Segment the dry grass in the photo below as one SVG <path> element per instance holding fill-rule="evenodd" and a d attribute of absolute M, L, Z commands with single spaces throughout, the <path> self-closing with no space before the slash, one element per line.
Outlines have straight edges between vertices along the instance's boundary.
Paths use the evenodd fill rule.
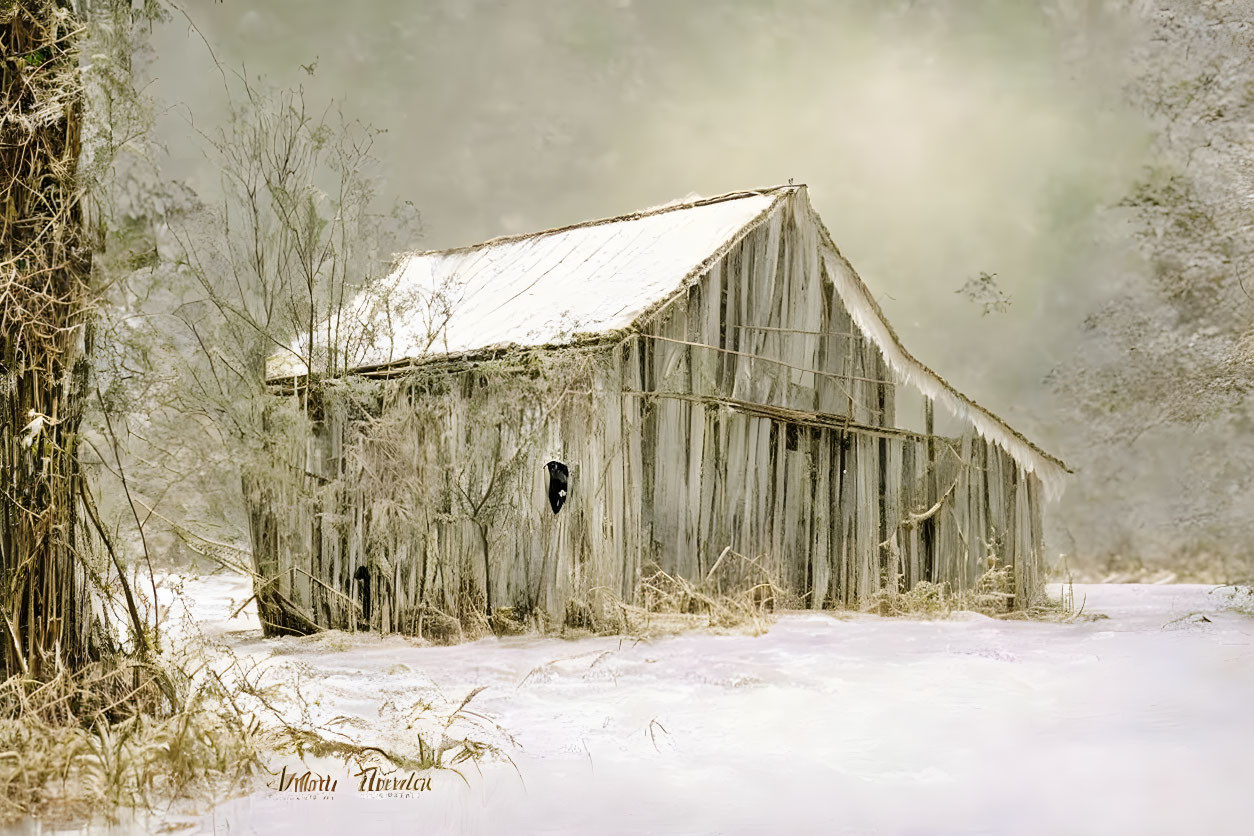
<path fill-rule="evenodd" d="M 193 639 L 158 662 L 137 662 L 121 659 L 98 663 L 78 673 L 62 670 L 45 682 L 18 675 L 0 683 L 0 827 L 30 817 L 53 823 L 116 821 L 123 813 L 178 810 L 192 812 L 233 795 L 257 789 L 275 770 L 271 765 L 309 756 L 339 760 L 356 770 L 370 765 L 409 770 L 449 770 L 463 777 L 463 767 L 494 759 L 513 763 L 508 751 L 516 743 L 504 729 L 472 708 L 477 689 L 455 706 L 385 704 L 380 708 L 395 741 L 387 748 L 362 739 L 357 718 L 338 716 L 322 723 L 314 720 L 311 702 L 303 695 L 300 666 L 246 662 L 227 649 Z"/>
<path fill-rule="evenodd" d="M 729 550 L 725 549 L 701 583 L 695 583 L 668 573 L 655 566 L 638 583 L 633 600 L 638 603 L 628 604 L 606 587 L 595 587 L 568 602 L 562 627 L 566 634 L 628 635 L 645 638 L 697 629 L 760 635 L 768 630 L 776 608 L 783 605 L 782 594 L 769 568 L 763 565 L 761 558 L 752 559 Z"/>
<path fill-rule="evenodd" d="M 923 581 L 905 591 L 888 588 L 884 588 L 875 593 L 866 609 L 877 614 L 885 616 L 924 618 L 939 618 L 948 617 L 955 609 L 952 596 L 948 594 L 946 585 Z"/>
<path fill-rule="evenodd" d="M 641 604 L 629 604 L 607 587 L 592 587 L 569 598 L 561 618 L 555 620 L 543 611 L 527 606 L 496 607 L 489 616 L 476 609 L 469 609 L 455 616 L 432 607 L 424 608 L 418 639 L 446 645 L 476 640 L 485 636 L 554 635 L 566 638 L 576 638 L 589 635 L 624 635 L 643 637 L 673 634 L 690 630 L 714 630 L 762 634 L 768 629 L 775 604 L 773 585 L 736 592 L 715 591 L 657 569 L 638 584 L 635 600 Z"/>
<path fill-rule="evenodd" d="M 275 754 L 289 753 L 298 757 L 335 758 L 355 770 L 382 763 L 386 768 L 417 772 L 435 770 L 450 771 L 466 781 L 463 765 L 476 766 L 483 761 L 496 760 L 515 765 L 508 751 L 518 746 L 517 741 L 499 724 L 469 706 L 484 688 L 477 688 L 469 693 L 454 709 L 443 711 L 422 699 L 406 705 L 387 700 L 380 708 L 380 715 L 402 743 L 388 747 L 357 741 L 354 736 L 340 730 L 360 725 L 360 719 L 341 715 L 317 727 L 308 722 L 297 724 L 284 721 L 279 725 L 284 745 L 276 748 Z"/>
<path fill-rule="evenodd" d="M 257 732 L 265 738 L 263 753 L 266 763 L 287 755 L 333 758 L 357 769 L 372 765 L 415 771 L 449 770 L 463 777 L 461 764 L 477 765 L 483 760 L 499 760 L 512 764 L 509 749 L 517 745 L 511 735 L 494 721 L 469 706 L 483 689 L 474 689 L 456 705 L 437 705 L 421 699 L 407 705 L 390 699 L 380 705 L 379 714 L 394 743 L 386 747 L 365 739 L 359 730 L 365 725 L 361 718 L 339 715 L 320 721 L 314 717 L 317 701 L 305 697 L 305 684 L 318 678 L 318 670 L 303 663 L 268 664 L 274 657 L 252 662 L 241 661 L 227 646 L 216 646 L 206 653 L 226 663 L 222 672 L 212 675 L 227 688 L 233 712 L 257 719 Z M 348 640 L 349 634 L 320 634 L 295 640 L 302 643 L 319 642 L 329 635 Z M 341 652 L 354 647 L 350 639 Z"/>
<path fill-rule="evenodd" d="M 1041 598 L 1024 607 L 1016 606 L 1013 577 L 1009 566 L 998 565 L 996 558 L 990 558 L 990 565 L 970 590 L 952 590 L 945 583 L 920 582 L 906 592 L 891 588 L 882 589 L 874 595 L 865 610 L 886 616 L 920 618 L 946 618 L 957 612 L 975 612 L 999 619 L 1061 621 L 1090 620 L 1105 617 L 1084 613 L 1083 602 L 1077 608 L 1072 584 L 1068 580 L 1059 599 Z"/>
<path fill-rule="evenodd" d="M 488 635 L 555 634 L 570 638 L 592 635 L 624 635 L 643 639 L 693 630 L 763 634 L 769 629 L 776 611 L 800 608 L 805 604 L 781 589 L 763 558 L 752 559 L 726 549 L 704 579 L 697 584 L 654 567 L 639 583 L 631 605 L 607 587 L 594 587 L 569 599 L 561 622 L 553 622 L 542 613 L 523 607 L 498 608 L 489 616 L 470 620 L 444 615 L 447 627 L 441 635 L 447 644 Z M 1012 569 L 991 557 L 989 567 L 968 590 L 954 590 L 944 583 L 921 582 L 903 591 L 900 577 L 895 587 L 876 592 L 863 610 L 891 617 L 946 618 L 957 612 L 975 612 L 1001 619 L 1059 621 L 1095 620 L 1106 616 L 1084 612 L 1084 601 L 1077 602 L 1070 579 L 1064 584 L 1060 599 L 1038 598 L 1027 606 L 1016 606 Z"/>
<path fill-rule="evenodd" d="M 490 614 L 483 613 L 481 597 L 468 590 L 461 595 L 455 614 L 426 604 L 416 616 L 414 634 L 417 639 L 447 646 L 488 636 L 551 635 L 572 638 L 589 635 L 627 635 L 644 638 L 696 629 L 747 632 L 757 635 L 767 631 L 773 610 L 787 606 L 786 598 L 759 559 L 750 559 L 726 549 L 702 582 L 694 583 L 670 574 L 653 565 L 637 585 L 631 604 L 606 586 L 593 586 L 570 596 L 560 619 L 526 601 L 494 608 Z"/>
<path fill-rule="evenodd" d="M 220 681 L 212 677 L 194 678 L 175 668 L 125 662 L 97 663 L 75 674 L 63 669 L 44 682 L 17 675 L 0 684 L 0 823 L 31 816 L 55 820 L 84 820 L 132 807 L 149 808 L 176 799 L 198 800 L 222 796 L 242 787 L 258 770 L 265 737 L 256 718 L 235 712 Z"/>

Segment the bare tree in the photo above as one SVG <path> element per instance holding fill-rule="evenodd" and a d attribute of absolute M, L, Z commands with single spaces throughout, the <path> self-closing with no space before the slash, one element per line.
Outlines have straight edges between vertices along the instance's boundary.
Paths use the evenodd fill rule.
<path fill-rule="evenodd" d="M 242 385 L 254 387 L 263 381 L 267 356 L 285 353 L 311 379 L 337 377 L 371 335 L 365 332 L 366 323 L 350 304 L 356 292 L 378 280 L 390 266 L 382 251 L 403 212 L 386 217 L 375 211 L 372 146 L 377 132 L 331 108 L 313 113 L 300 90 L 266 91 L 241 75 L 228 127 L 204 134 L 209 159 L 221 172 L 221 201 L 197 214 L 193 223 L 175 226 L 189 274 L 194 277 L 220 331 L 206 334 L 201 310 L 186 308 L 179 316 L 196 337 L 229 337 L 229 343 L 201 346 L 210 364 L 204 386 L 215 394 L 233 393 Z M 308 407 L 308 390 L 304 392 L 301 405 Z"/>
<path fill-rule="evenodd" d="M 230 120 L 220 129 L 199 131 L 207 159 L 221 174 L 217 197 L 172 220 L 169 228 L 177 246 L 179 275 L 186 279 L 183 297 L 173 309 L 178 328 L 164 330 L 158 315 L 150 326 L 155 333 L 165 330 L 162 356 L 182 356 L 177 381 L 169 393 L 167 416 L 184 422 L 193 421 L 215 439 L 219 458 L 242 479 L 245 493 L 291 491 L 285 502 L 297 502 L 319 487 L 291 469 L 292 449 L 303 449 L 327 401 L 326 381 L 338 378 L 378 336 L 378 310 L 359 308 L 356 296 L 391 272 L 391 251 L 411 244 L 418 233 L 416 213 L 408 203 L 387 212 L 378 211 L 372 148 L 377 132 L 330 107 L 315 112 L 301 90 L 270 90 L 243 76 L 224 73 L 231 102 Z M 276 567 L 257 565 L 262 620 L 305 630 L 304 617 L 283 601 L 275 580 Z M 295 405 L 267 396 L 267 360 L 277 356 L 290 389 L 297 397 Z M 278 522 L 249 513 L 251 539 L 280 536 Z"/>
<path fill-rule="evenodd" d="M 1226 562 L 1225 576 L 1251 571 L 1224 556 L 1240 557 L 1254 526 L 1246 498 L 1251 487 L 1250 394 L 1254 389 L 1254 296 L 1249 277 L 1254 268 L 1248 196 L 1254 187 L 1254 156 L 1248 128 L 1254 116 L 1254 80 L 1248 59 L 1252 43 L 1242 9 L 1212 0 L 1177 0 L 1146 7 L 1147 32 L 1128 56 L 1135 77 L 1126 94 L 1155 128 L 1154 161 L 1113 212 L 1134 231 L 1138 261 L 1129 263 L 1125 275 L 1102 277 L 1123 289 L 1077 328 L 1075 353 L 1049 377 L 1076 425 L 1086 427 L 1071 457 L 1096 478 L 1081 479 L 1066 499 L 1066 515 L 1089 542 L 1106 552 L 1206 558 Z"/>

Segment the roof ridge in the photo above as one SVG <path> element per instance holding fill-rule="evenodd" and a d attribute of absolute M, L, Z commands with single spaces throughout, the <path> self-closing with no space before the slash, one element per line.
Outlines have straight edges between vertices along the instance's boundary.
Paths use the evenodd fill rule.
<path fill-rule="evenodd" d="M 678 203 L 667 204 L 616 216 L 594 219 L 531 232 L 506 235 L 459 247 L 397 253 L 395 260 L 399 261 L 410 258 L 467 253 L 492 246 L 608 224 L 631 221 L 677 211 L 689 209 L 755 196 L 763 196 L 784 191 L 797 191 L 807 188 L 805 183 L 789 183 L 758 189 L 740 190 Z"/>

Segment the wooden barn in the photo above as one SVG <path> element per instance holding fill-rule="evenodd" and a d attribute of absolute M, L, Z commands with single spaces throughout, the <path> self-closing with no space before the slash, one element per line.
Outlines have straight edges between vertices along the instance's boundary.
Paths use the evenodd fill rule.
<path fill-rule="evenodd" d="M 1042 504 L 1060 493 L 1067 468 L 989 411 L 965 397 L 904 350 L 879 307 L 814 212 L 805 187 L 792 185 L 679 203 L 625 216 L 405 258 L 392 276 L 356 301 L 353 345 L 296 345 L 271 359 L 266 373 L 278 400 L 306 398 L 307 432 L 274 453 L 278 464 L 246 477 L 258 595 L 269 634 L 333 627 L 420 633 L 430 615 L 508 607 L 560 617 L 595 589 L 633 602 L 642 578 L 657 569 L 699 583 L 730 550 L 769 574 L 794 605 L 815 608 L 859 606 L 880 591 L 931 581 L 967 589 L 994 559 L 1011 570 L 1016 604 L 1031 604 L 1043 589 Z M 352 352 L 348 374 L 307 387 L 305 360 L 329 351 Z M 556 514 L 548 498 L 549 461 L 565 465 L 569 491 Z"/>

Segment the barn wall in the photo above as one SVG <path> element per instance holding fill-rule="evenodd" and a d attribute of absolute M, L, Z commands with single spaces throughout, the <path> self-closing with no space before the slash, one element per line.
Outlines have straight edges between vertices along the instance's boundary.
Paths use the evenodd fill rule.
<path fill-rule="evenodd" d="M 635 567 L 625 559 L 641 512 L 624 502 L 627 460 L 623 438 L 617 366 L 609 362 L 607 352 L 546 352 L 374 384 L 376 391 L 363 403 L 328 408 L 309 446 L 294 454 L 306 476 L 295 482 L 275 478 L 253 493 L 255 567 L 321 627 L 364 627 L 363 585 L 354 579 L 359 566 L 370 569 L 371 627 L 416 634 L 445 616 L 463 619 L 486 606 L 545 611 L 562 619 L 568 602 L 601 587 L 628 598 L 636 583 Z M 568 464 L 575 490 L 559 515 L 550 510 L 545 489 L 544 464 L 553 458 Z"/>
<path fill-rule="evenodd" d="M 631 602 L 641 577 L 657 568 L 693 581 L 707 579 L 725 548 L 755 560 L 797 606 L 859 606 L 880 590 L 933 581 L 969 588 L 994 558 L 1012 567 L 1017 603 L 1028 604 L 1041 588 L 1040 484 L 1001 449 L 973 435 L 947 439 L 896 428 L 896 390 L 880 351 L 856 330 L 822 271 L 813 220 L 790 200 L 618 344 L 592 349 L 531 350 L 464 366 L 433 366 L 329 401 L 316 435 L 304 447 L 286 451 L 280 477 L 254 479 L 252 492 L 255 565 L 280 605 L 268 618 L 289 628 L 306 618 L 324 627 L 365 627 L 357 568 L 367 565 L 371 578 L 369 627 L 422 635 L 442 619 L 471 617 L 489 607 L 542 611 L 557 619 L 601 588 Z M 552 458 L 570 465 L 572 484 L 567 506 L 554 516 L 544 494 L 543 465 Z"/>
<path fill-rule="evenodd" d="M 880 350 L 855 328 L 818 259 L 818 228 L 802 203 L 790 196 L 774 214 L 729 249 L 708 271 L 646 321 L 624 347 L 625 414 L 644 426 L 646 496 L 648 549 L 664 570 L 701 578 L 725 547 L 771 562 L 778 577 L 809 606 L 859 605 L 884 587 L 927 580 L 967 589 L 990 565 L 990 558 L 1012 567 L 1020 603 L 1039 593 L 1041 580 L 1040 487 L 1036 477 L 1022 472 L 1009 454 L 972 434 L 956 440 L 898 429 L 897 388 Z"/>
<path fill-rule="evenodd" d="M 927 438 L 785 419 L 678 395 L 655 394 L 626 399 L 623 420 L 646 427 L 641 439 L 644 506 L 642 561 L 694 581 L 706 578 L 725 548 L 757 560 L 782 587 L 790 604 L 815 608 L 863 605 L 881 589 L 907 589 L 922 581 L 945 582 L 953 588 L 970 588 L 994 559 L 1012 567 L 1017 601 L 1025 605 L 1039 592 L 1041 548 L 1039 488 L 1034 477 L 1022 474 L 1003 451 L 977 438 L 934 439 L 930 459 Z"/>
<path fill-rule="evenodd" d="M 707 578 L 725 547 L 753 559 L 780 585 L 790 605 L 818 608 L 864 605 L 880 588 L 907 588 L 924 579 L 966 588 L 983 572 L 991 555 L 1012 566 L 1020 602 L 1030 601 L 1040 584 L 1039 486 L 999 449 L 976 438 L 931 440 L 916 435 L 869 432 L 790 420 L 690 398 L 618 394 L 638 381 L 617 369 L 639 369 L 639 342 L 627 341 L 611 354 L 552 364 L 541 377 L 512 380 L 513 371 L 477 370 L 397 386 L 387 406 L 367 422 L 342 423 L 332 414 L 306 450 L 307 483 L 283 497 L 271 490 L 264 506 L 279 515 L 253 514 L 257 568 L 280 594 L 321 627 L 364 628 L 356 569 L 366 564 L 372 578 L 370 627 L 421 635 L 443 614 L 459 618 L 491 606 L 541 610 L 560 620 L 571 603 L 602 587 L 630 603 L 642 575 L 658 569 L 695 581 Z M 551 457 L 567 462 L 573 474 L 569 502 L 554 516 L 544 493 L 543 466 Z M 287 615 L 262 615 L 288 632 L 302 628 Z"/>

